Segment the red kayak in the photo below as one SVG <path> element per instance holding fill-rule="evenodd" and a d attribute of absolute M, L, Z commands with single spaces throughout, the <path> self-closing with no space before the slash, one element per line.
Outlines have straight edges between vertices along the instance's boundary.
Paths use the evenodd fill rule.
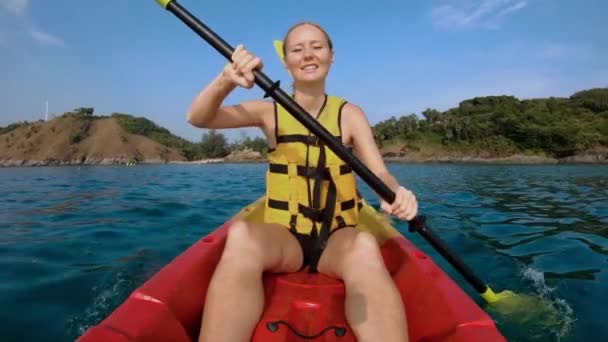
<path fill-rule="evenodd" d="M 220 257 L 231 219 L 182 253 L 136 290 L 112 313 L 100 323 L 86 331 L 79 341 L 197 341 L 202 313 L 207 288 L 214 269 Z M 506 341 L 490 317 L 449 277 L 428 257 L 402 235 L 380 214 L 372 207 L 366 204 L 362 208 L 360 216 L 361 229 L 372 233 L 380 244 L 385 263 L 400 291 L 407 313 L 410 341 Z M 265 308 L 251 341 L 356 341 L 353 333 L 345 319 L 344 306 L 344 287 L 342 282 L 319 274 L 312 274 L 303 271 L 289 274 L 265 274 L 263 278 L 265 290 Z M 259 199 L 239 212 L 234 218 L 239 217 L 251 222 L 260 222 L 263 216 L 263 199 Z"/>

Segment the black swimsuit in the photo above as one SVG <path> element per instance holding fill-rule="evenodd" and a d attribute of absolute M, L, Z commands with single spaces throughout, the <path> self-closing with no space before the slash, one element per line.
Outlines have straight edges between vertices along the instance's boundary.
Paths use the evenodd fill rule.
<path fill-rule="evenodd" d="M 303 257 L 303 261 L 302 265 L 299 270 L 301 270 L 308 266 L 311 273 L 317 272 L 317 267 L 325 246 L 316 246 L 317 238 L 310 234 L 305 234 L 289 230 L 292 234 L 297 240 L 301 248 L 302 253 Z M 353 226 L 345 226 L 336 228 L 329 233 L 329 238 L 335 232 L 340 229 L 348 227 L 355 227 Z"/>

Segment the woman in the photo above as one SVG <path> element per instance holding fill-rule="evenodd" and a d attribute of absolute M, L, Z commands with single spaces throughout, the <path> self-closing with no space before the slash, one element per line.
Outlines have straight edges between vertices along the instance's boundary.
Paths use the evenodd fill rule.
<path fill-rule="evenodd" d="M 404 341 L 408 339 L 406 318 L 400 295 L 383 262 L 377 242 L 373 236 L 356 228 L 358 211 L 354 173 L 277 103 L 260 100 L 244 102 L 239 105 L 220 107 L 227 95 L 238 86 L 250 89 L 255 84 L 252 70 L 264 67 L 261 61 L 239 44 L 223 71 L 194 100 L 187 116 L 188 122 L 197 127 L 221 129 L 252 126 L 259 127 L 267 137 L 269 148 L 265 220 L 262 225 L 236 221 L 229 230 L 225 248 L 209 286 L 202 319 L 200 341 L 246 341 L 250 339 L 264 307 L 262 272 L 294 272 L 304 267 L 343 280 L 346 291 L 345 311 L 348 322 L 359 341 Z M 365 165 L 396 193 L 395 201 L 391 204 L 381 201 L 382 210 L 409 221 L 417 214 L 417 203 L 413 194 L 399 185 L 387 170 L 376 145 L 368 121 L 360 108 L 339 98 L 325 95 L 325 81 L 334 57 L 332 43 L 326 32 L 315 23 L 300 23 L 290 29 L 283 40 L 284 65 L 293 78 L 293 99 L 347 146 L 351 147 Z"/>

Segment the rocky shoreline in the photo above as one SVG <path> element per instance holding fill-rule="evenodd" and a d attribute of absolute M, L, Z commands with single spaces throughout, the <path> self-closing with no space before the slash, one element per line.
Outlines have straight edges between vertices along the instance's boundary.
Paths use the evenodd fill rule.
<path fill-rule="evenodd" d="M 543 156 L 512 155 L 507 157 L 498 157 L 486 158 L 474 156 L 418 156 L 412 157 L 404 156 L 394 157 L 396 156 L 384 157 L 385 162 L 402 163 L 474 163 L 497 164 L 559 164 L 561 160 Z M 578 163 L 575 159 L 571 163 Z"/>
<path fill-rule="evenodd" d="M 467 156 L 446 156 L 442 155 L 430 156 L 398 156 L 392 155 L 383 157 L 386 163 L 447 163 L 480 164 L 516 164 L 539 165 L 572 164 L 608 164 L 608 155 L 584 154 L 559 159 L 543 156 L 513 155 L 505 157 L 491 158 L 486 158 Z M 95 165 L 116 165 L 167 164 L 207 164 L 230 163 L 266 163 L 267 159 L 258 155 L 256 156 L 250 154 L 245 156 L 238 156 L 232 155 L 222 158 L 205 159 L 192 161 L 179 161 L 156 159 L 152 159 L 140 161 L 135 161 L 129 158 L 88 158 L 77 160 L 18 160 L 12 159 L 0 160 L 0 167 L 22 167 L 45 166 L 72 166 Z"/>
<path fill-rule="evenodd" d="M 526 164 L 530 165 L 549 164 L 608 164 L 608 155 L 590 154 L 577 155 L 564 158 L 554 158 L 545 156 L 516 154 L 511 156 L 501 157 L 495 157 L 487 158 L 475 156 L 445 156 L 441 155 L 433 156 L 384 156 L 385 162 L 404 163 L 458 163 L 501 164 Z"/>
<path fill-rule="evenodd" d="M 129 158 L 88 158 L 84 159 L 60 160 L 51 159 L 43 160 L 32 160 L 10 159 L 0 160 L 0 167 L 24 167 L 47 166 L 72 166 L 95 165 L 123 165 L 130 166 L 138 164 L 162 164 L 167 163 L 170 161 L 159 159 L 150 159 L 137 162 Z"/>

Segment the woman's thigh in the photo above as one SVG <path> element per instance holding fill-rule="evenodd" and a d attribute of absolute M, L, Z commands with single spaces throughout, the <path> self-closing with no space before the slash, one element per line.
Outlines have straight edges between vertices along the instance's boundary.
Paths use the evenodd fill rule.
<path fill-rule="evenodd" d="M 345 256 L 352 246 L 355 239 L 359 233 L 358 229 L 354 227 L 347 227 L 336 231 L 331 235 L 320 259 L 318 267 L 319 272 L 335 278 L 342 279 L 343 277 L 342 272 Z"/>
<path fill-rule="evenodd" d="M 264 271 L 275 272 L 290 272 L 297 271 L 301 266 L 303 258 L 302 252 L 299 244 L 297 240 L 289 231 L 286 227 L 278 224 L 254 224 L 241 221 L 236 221 L 229 229 L 224 258 L 229 258 L 233 257 L 243 261 L 254 261 L 261 262 Z"/>

